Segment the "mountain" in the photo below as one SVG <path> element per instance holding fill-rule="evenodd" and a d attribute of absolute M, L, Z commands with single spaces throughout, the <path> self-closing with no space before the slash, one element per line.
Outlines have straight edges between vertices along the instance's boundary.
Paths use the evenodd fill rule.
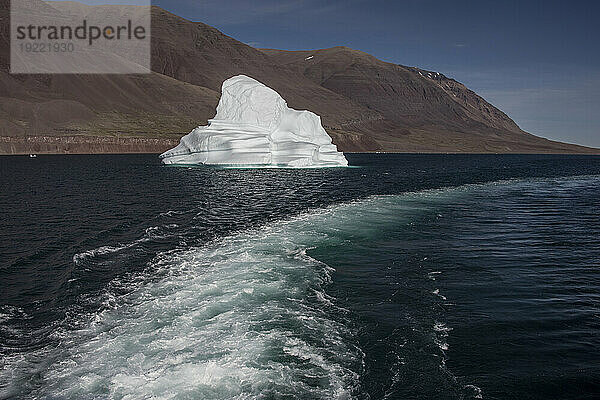
<path fill-rule="evenodd" d="M 439 73 L 387 63 L 365 53 L 344 47 L 310 51 L 291 51 L 256 49 L 238 41 L 203 23 L 189 21 L 157 7 L 152 7 L 152 74 L 142 75 L 9 75 L 9 17 L 7 0 L 0 0 L 0 154 L 39 152 L 159 152 L 174 146 L 180 137 L 214 116 L 222 81 L 239 73 L 251 76 L 279 92 L 292 108 L 310 110 L 320 115 L 325 128 L 342 151 L 465 152 L 555 152 L 585 153 L 599 150 L 550 141 L 523 132 L 509 117 L 458 82 Z M 98 11 L 92 6 L 83 6 L 82 13 Z"/>
<path fill-rule="evenodd" d="M 388 151 L 447 152 L 578 152 L 586 149 L 540 138 L 522 131 L 508 116 L 460 83 L 438 72 L 384 62 L 364 52 L 341 46 L 328 49 L 305 51 L 287 51 L 271 49 L 261 49 L 264 53 L 272 57 L 279 65 L 292 68 L 323 87 L 340 94 L 370 109 L 378 111 L 386 119 L 377 123 L 380 128 L 379 132 L 374 131 L 370 134 Z"/>
<path fill-rule="evenodd" d="M 175 144 L 183 132 L 188 131 L 213 110 L 212 104 L 218 101 L 219 93 L 204 87 L 191 85 L 158 73 L 142 75 L 9 75 L 8 4 L 7 0 L 0 0 L 0 153 L 57 152 L 158 152 Z"/>

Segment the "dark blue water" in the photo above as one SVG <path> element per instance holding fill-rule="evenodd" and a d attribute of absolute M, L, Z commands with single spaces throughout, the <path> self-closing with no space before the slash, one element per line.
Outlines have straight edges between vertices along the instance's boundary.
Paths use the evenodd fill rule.
<path fill-rule="evenodd" d="M 600 397 L 600 156 L 456 155 L 347 155 L 353 168 L 310 170 L 260 170 L 163 167 L 152 155 L 0 157 L 0 177 L 0 398 L 207 398 L 512 399 L 591 399 Z"/>

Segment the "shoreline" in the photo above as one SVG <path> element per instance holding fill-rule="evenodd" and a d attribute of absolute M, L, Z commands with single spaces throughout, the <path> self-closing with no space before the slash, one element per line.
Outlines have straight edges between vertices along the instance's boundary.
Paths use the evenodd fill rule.
<path fill-rule="evenodd" d="M 42 135 L 38 136 L 16 137 L 0 136 L 0 155 L 57 154 L 144 154 L 161 153 L 179 143 L 179 139 L 159 138 L 119 137 L 79 136 L 53 136 Z"/>
<path fill-rule="evenodd" d="M 367 154 L 398 155 L 554 155 L 577 156 L 600 156 L 600 150 L 596 153 L 591 152 L 587 153 L 583 152 L 578 153 L 568 152 L 508 152 L 504 153 L 484 152 L 391 152 L 373 151 L 351 152 L 345 151 L 344 154 Z M 152 154 L 159 155 L 163 153 L 162 151 L 118 151 L 114 152 L 32 152 L 10 153 L 4 153 L 0 152 L 0 157 L 11 157 L 28 156 L 32 154 L 37 156 L 41 155 L 48 156 L 73 155 L 141 155 Z"/>
<path fill-rule="evenodd" d="M 40 155 L 63 155 L 74 154 L 81 155 L 104 154 L 160 154 L 176 146 L 179 142 L 180 138 L 151 137 L 147 138 L 139 137 L 113 137 L 91 136 L 58 136 L 40 135 L 23 137 L 13 136 L 0 136 L 0 156 L 23 155 L 35 154 Z M 494 151 L 441 151 L 431 150 L 421 151 L 409 150 L 403 151 L 389 150 L 379 150 L 341 151 L 347 154 L 541 154 L 572 155 L 600 155 L 600 149 L 571 144 L 580 151 L 548 149 L 531 150 L 527 149 L 502 152 Z"/>

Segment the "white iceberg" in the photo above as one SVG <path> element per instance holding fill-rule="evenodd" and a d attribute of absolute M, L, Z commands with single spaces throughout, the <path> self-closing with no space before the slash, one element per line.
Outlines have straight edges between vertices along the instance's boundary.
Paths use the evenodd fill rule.
<path fill-rule="evenodd" d="M 324 167 L 349 165 L 343 153 L 339 152 L 329 136 L 322 126 L 320 117 L 309 111 L 299 111 L 287 107 L 287 103 L 276 91 L 245 75 L 237 75 L 223 82 L 221 96 L 215 117 L 208 121 L 208 126 L 200 126 L 181 138 L 179 145 L 159 156 L 164 164 L 202 164 L 236 166 Z"/>

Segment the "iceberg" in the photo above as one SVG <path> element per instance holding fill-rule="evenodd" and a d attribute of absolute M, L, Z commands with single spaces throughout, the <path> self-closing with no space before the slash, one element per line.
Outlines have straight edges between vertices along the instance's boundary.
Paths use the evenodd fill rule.
<path fill-rule="evenodd" d="M 305 110 L 301 111 L 289 108 L 285 100 L 274 90 L 252 78 L 244 75 L 238 75 L 224 81 L 222 85 L 222 93 L 214 118 L 209 120 L 207 126 L 199 126 L 186 135 L 182 137 L 178 146 L 160 155 L 163 164 L 201 164 L 231 166 L 244 166 L 319 167 L 348 166 L 347 160 L 332 142 L 331 138 L 322 126 L 320 117 L 314 113 Z"/>

